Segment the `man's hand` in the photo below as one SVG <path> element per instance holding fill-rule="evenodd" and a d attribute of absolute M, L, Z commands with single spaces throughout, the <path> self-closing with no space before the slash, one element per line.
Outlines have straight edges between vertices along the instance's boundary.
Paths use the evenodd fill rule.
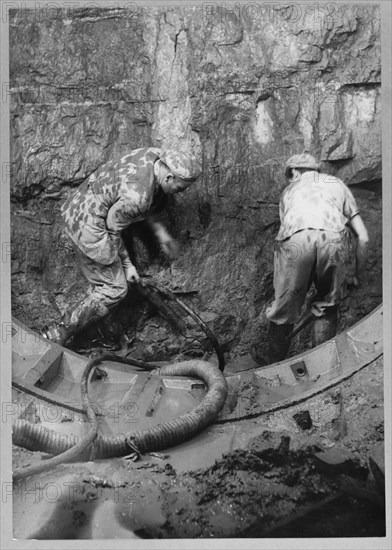
<path fill-rule="evenodd" d="M 136 266 L 131 265 L 130 266 L 126 266 L 124 269 L 126 280 L 131 283 L 137 283 L 140 281 L 140 277 L 135 267 Z"/>
<path fill-rule="evenodd" d="M 350 224 L 351 228 L 355 233 L 357 238 L 356 247 L 356 265 L 355 274 L 353 278 L 357 281 L 357 285 L 353 280 L 354 287 L 363 286 L 364 279 L 366 278 L 366 265 L 367 255 L 369 243 L 369 238 L 367 230 L 359 214 L 357 214 L 350 220 Z"/>
<path fill-rule="evenodd" d="M 168 236 L 169 237 L 161 240 L 160 241 L 160 246 L 162 251 L 169 260 L 173 260 L 174 259 L 178 256 L 178 252 L 179 250 L 178 245 L 174 239 Z"/>
<path fill-rule="evenodd" d="M 169 260 L 173 260 L 178 256 L 179 248 L 176 242 L 171 236 L 166 229 L 160 222 L 156 222 L 153 218 L 150 218 L 149 223 L 160 245 L 161 250 L 166 256 Z"/>
<path fill-rule="evenodd" d="M 359 285 L 359 280 L 357 276 L 355 275 L 349 275 L 347 279 L 347 286 L 350 287 L 358 287 Z"/>

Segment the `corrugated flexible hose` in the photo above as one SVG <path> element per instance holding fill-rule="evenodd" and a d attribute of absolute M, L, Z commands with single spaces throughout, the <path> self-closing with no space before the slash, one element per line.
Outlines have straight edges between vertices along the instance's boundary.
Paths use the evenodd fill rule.
<path fill-rule="evenodd" d="M 133 452 L 140 454 L 162 450 L 188 440 L 214 421 L 223 407 L 227 394 L 227 383 L 221 371 L 210 363 L 199 360 L 190 360 L 154 369 L 152 375 L 171 376 L 189 376 L 201 379 L 208 387 L 207 393 L 199 405 L 193 410 L 177 418 L 149 429 L 118 435 L 98 435 L 98 420 L 88 396 L 88 378 L 95 366 L 105 360 L 118 361 L 118 356 L 111 354 L 104 354 L 89 360 L 82 377 L 81 388 L 82 398 L 91 427 L 87 435 L 81 439 L 75 436 L 69 436 L 23 420 L 16 420 L 13 425 L 13 444 L 34 451 L 41 451 L 55 456 L 40 464 L 14 471 L 13 480 L 17 481 L 50 469 L 62 463 L 69 462 L 77 458 L 86 460 L 90 459 L 92 450 L 94 458 L 109 458 L 125 456 Z M 134 364 L 133 360 L 121 358 L 122 363 Z"/>

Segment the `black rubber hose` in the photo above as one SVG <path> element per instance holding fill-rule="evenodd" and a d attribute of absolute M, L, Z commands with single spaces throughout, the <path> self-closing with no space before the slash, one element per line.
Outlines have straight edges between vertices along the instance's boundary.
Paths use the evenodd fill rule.
<path fill-rule="evenodd" d="M 151 283 L 144 278 L 140 280 L 140 285 L 157 291 L 166 297 L 170 300 L 175 302 L 180 308 L 184 312 L 193 318 L 193 319 L 205 333 L 211 342 L 214 348 L 218 358 L 218 366 L 220 371 L 224 372 L 225 362 L 222 350 L 215 336 L 211 330 L 195 311 L 194 311 L 172 292 L 155 283 Z"/>
<path fill-rule="evenodd" d="M 96 358 L 92 358 L 91 361 L 95 359 L 99 360 L 92 365 L 94 367 L 99 363 L 103 361 L 111 361 L 124 364 L 135 366 L 143 370 L 155 370 L 160 368 L 161 366 L 157 364 L 153 363 L 147 362 L 129 357 L 123 357 L 118 355 L 114 353 L 105 352 L 101 354 L 99 354 Z M 85 368 L 87 369 L 88 364 Z"/>
<path fill-rule="evenodd" d="M 40 464 L 14 471 L 13 477 L 14 481 L 49 470 L 59 464 L 71 461 L 85 454 L 97 436 L 98 421 L 88 397 L 87 385 L 90 372 L 98 364 L 105 360 L 129 364 L 165 375 L 184 375 L 200 377 L 208 386 L 209 390 L 202 403 L 193 411 L 175 420 L 145 431 L 118 437 L 98 437 L 94 451 L 96 458 L 108 458 L 114 456 L 122 456 L 132 449 L 137 449 L 140 453 L 167 448 L 191 437 L 213 421 L 223 406 L 227 393 L 227 386 L 224 377 L 217 381 L 205 369 L 215 368 L 208 363 L 200 361 L 190 361 L 164 367 L 131 358 L 125 358 L 107 353 L 91 359 L 88 363 L 82 376 L 81 387 L 82 399 L 91 427 L 87 435 L 80 440 L 73 436 L 64 436 L 46 428 L 21 420 L 14 421 L 13 430 L 13 443 L 31 450 L 40 450 L 56 456 Z M 158 292 L 177 304 L 181 310 L 191 316 L 202 329 L 210 340 L 217 354 L 219 370 L 223 372 L 225 364 L 223 353 L 213 333 L 200 317 L 188 306 L 170 291 L 155 284 L 148 283 L 144 278 L 141 283 L 143 287 Z M 218 410 L 214 400 L 217 395 Z M 222 379 L 225 389 L 222 391 Z M 126 444 L 124 451 L 124 440 Z"/>
<path fill-rule="evenodd" d="M 81 397 L 84 410 L 91 424 L 89 432 L 79 441 L 74 437 L 72 447 L 58 455 L 56 450 L 59 444 L 56 432 L 50 433 L 50 431 L 30 423 L 25 424 L 23 435 L 26 441 L 22 446 L 29 449 L 32 441 L 37 437 L 37 433 L 33 426 L 39 430 L 39 438 L 44 441 L 46 450 L 52 448 L 52 452 L 48 450 L 49 454 L 57 454 L 56 456 L 41 463 L 24 468 L 13 472 L 13 480 L 16 482 L 30 476 L 50 470 L 60 464 L 72 461 L 85 452 L 93 442 L 98 432 L 98 420 L 95 412 L 91 404 L 88 394 L 88 377 L 92 370 L 98 364 L 105 360 L 118 362 L 132 365 L 141 368 L 151 370 L 160 366 L 129 358 L 122 358 L 114 354 L 106 353 L 90 359 L 86 366 L 81 379 Z"/>
<path fill-rule="evenodd" d="M 97 435 L 98 431 L 98 422 L 96 414 L 91 404 L 88 394 L 88 377 L 94 367 L 103 360 L 103 355 L 90 360 L 87 364 L 83 373 L 81 381 L 81 394 L 82 402 L 90 424 L 90 428 L 86 436 L 79 440 L 71 436 L 71 446 L 59 455 L 55 452 L 49 450 L 45 451 L 56 456 L 41 463 L 13 471 L 13 480 L 18 481 L 32 475 L 36 474 L 49 470 L 62 463 L 70 462 L 80 455 L 90 447 Z M 36 431 L 34 427 L 38 428 L 40 439 L 45 448 L 54 451 L 59 445 L 58 433 L 25 421 L 23 428 L 22 438 L 25 442 L 21 446 L 29 449 L 30 444 L 37 436 Z M 14 435 L 15 423 L 13 426 L 13 437 Z"/>
<path fill-rule="evenodd" d="M 94 441 L 94 453 L 96 458 L 110 458 L 124 456 L 135 450 L 141 454 L 164 449 L 178 444 L 191 438 L 214 421 L 223 407 L 227 394 L 227 385 L 223 374 L 215 367 L 209 363 L 198 360 L 191 360 L 172 365 L 168 365 L 156 370 L 152 373 L 163 376 L 190 376 L 200 378 L 206 383 L 208 390 L 203 400 L 194 410 L 166 423 L 158 425 L 146 430 L 117 435 L 97 435 L 94 440 L 91 429 L 91 437 L 90 444 L 73 436 L 64 435 L 24 420 L 16 420 L 13 425 L 13 443 L 18 446 L 23 447 L 31 451 L 39 451 L 59 456 L 55 456 L 59 463 L 64 462 L 64 455 L 68 462 L 77 457 L 88 459 L 87 447 Z M 92 368 L 107 357 L 114 361 L 113 355 L 106 354 L 90 360 L 85 370 L 85 378 L 83 382 L 85 392 L 84 397 L 88 400 L 89 413 L 95 417 L 87 395 L 87 377 Z M 47 461 L 42 464 L 24 470 L 15 472 L 17 479 L 39 472 L 32 468 L 39 468 L 40 472 L 49 469 L 55 463 Z M 96 417 L 92 422 L 96 424 Z M 77 446 L 77 454 L 74 452 Z"/>

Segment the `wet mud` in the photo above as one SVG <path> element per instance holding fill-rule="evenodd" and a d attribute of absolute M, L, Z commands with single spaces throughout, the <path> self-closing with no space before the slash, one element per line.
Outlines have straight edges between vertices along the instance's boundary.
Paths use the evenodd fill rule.
<path fill-rule="evenodd" d="M 66 464 L 44 474 L 25 480 L 14 486 L 14 536 L 18 539 L 36 539 L 221 538 L 245 538 L 363 536 L 382 536 L 385 532 L 385 513 L 383 490 L 368 463 L 371 456 L 382 472 L 384 430 L 383 407 L 383 362 L 381 357 L 340 385 L 344 406 L 344 416 L 331 412 L 331 405 L 337 405 L 336 392 L 322 396 L 324 405 L 319 401 L 320 410 L 329 410 L 329 416 L 320 417 L 309 429 L 303 429 L 292 419 L 298 408 L 272 415 L 267 420 L 262 418 L 238 422 L 239 431 L 250 436 L 241 445 L 221 454 L 207 465 L 201 458 L 199 468 L 197 457 L 190 468 L 172 460 L 170 448 L 165 453 L 151 453 L 135 463 L 127 458 L 83 463 Z M 14 448 L 14 467 L 21 467 L 45 459 L 45 455 Z"/>

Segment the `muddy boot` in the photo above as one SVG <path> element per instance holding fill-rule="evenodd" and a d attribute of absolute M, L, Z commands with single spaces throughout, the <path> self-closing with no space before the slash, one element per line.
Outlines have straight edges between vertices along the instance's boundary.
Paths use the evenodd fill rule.
<path fill-rule="evenodd" d="M 260 366 L 265 366 L 269 364 L 269 359 L 268 355 L 265 350 L 261 348 L 261 346 L 257 344 L 253 344 L 250 348 L 250 354 L 253 360 L 254 361 Z"/>
<path fill-rule="evenodd" d="M 269 360 L 271 364 L 285 359 L 288 353 L 291 342 L 293 330 L 293 324 L 277 324 L 270 321 L 268 339 L 269 337 Z"/>
<path fill-rule="evenodd" d="M 252 358 L 258 365 L 263 366 L 271 364 L 285 359 L 288 353 L 291 342 L 293 329 L 293 324 L 284 324 L 280 325 L 270 322 L 268 336 L 268 353 L 260 347 L 262 346 L 256 344 L 251 346 L 250 350 L 250 354 Z"/>
<path fill-rule="evenodd" d="M 87 298 L 87 299 L 74 309 L 65 311 L 62 320 L 59 324 L 53 324 L 43 329 L 42 334 L 44 337 L 60 345 L 65 345 L 69 338 L 88 325 L 106 316 L 109 312 L 108 308 L 102 303 Z"/>
<path fill-rule="evenodd" d="M 314 321 L 312 333 L 312 347 L 315 347 L 334 337 L 336 335 L 337 325 L 337 309 L 335 309 L 320 317 L 316 317 Z"/>

